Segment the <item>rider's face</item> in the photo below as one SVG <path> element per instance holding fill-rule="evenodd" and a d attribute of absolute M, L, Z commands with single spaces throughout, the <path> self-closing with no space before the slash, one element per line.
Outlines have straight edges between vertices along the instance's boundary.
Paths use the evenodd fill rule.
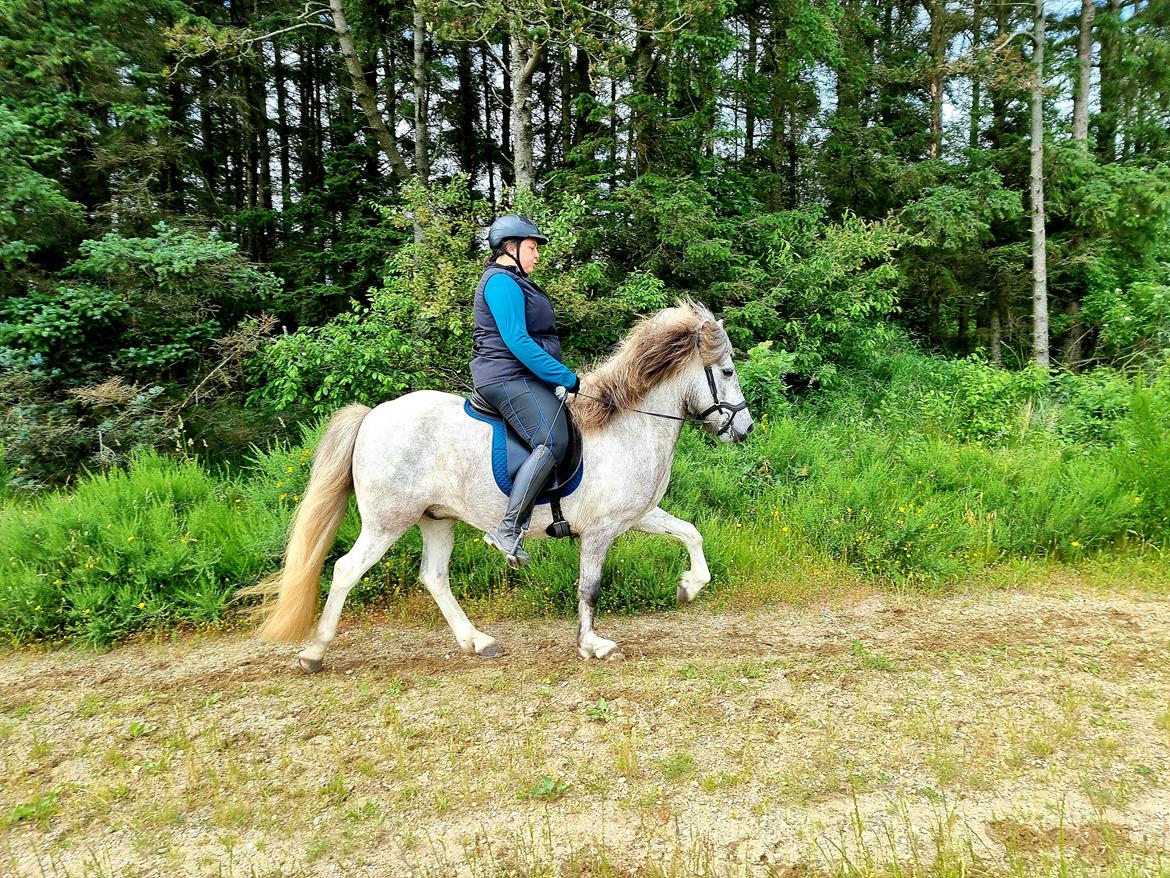
<path fill-rule="evenodd" d="M 532 238 L 526 238 L 521 242 L 519 252 L 519 263 L 525 274 L 531 273 L 539 260 L 539 247 L 537 241 Z"/>

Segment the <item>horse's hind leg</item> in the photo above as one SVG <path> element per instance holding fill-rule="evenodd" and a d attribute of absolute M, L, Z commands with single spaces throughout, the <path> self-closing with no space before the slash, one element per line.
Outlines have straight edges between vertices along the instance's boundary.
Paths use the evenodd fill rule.
<path fill-rule="evenodd" d="M 690 556 L 690 568 L 683 576 L 677 589 L 676 598 L 678 605 L 690 602 L 705 585 L 710 582 L 711 577 L 703 550 L 703 538 L 693 524 L 669 514 L 657 506 L 634 525 L 634 529 L 648 533 L 672 536 L 684 543 Z"/>
<path fill-rule="evenodd" d="M 390 529 L 364 525 L 351 550 L 336 562 L 326 604 L 318 623 L 313 640 L 298 656 L 298 663 L 301 669 L 309 674 L 321 670 L 324 652 L 335 636 L 344 602 L 348 594 L 361 578 L 385 553 L 389 548 L 415 521 L 399 521 Z"/>
<path fill-rule="evenodd" d="M 441 610 L 463 652 L 488 657 L 497 657 L 501 652 L 495 639 L 477 630 L 469 620 L 451 592 L 449 576 L 449 563 L 454 541 L 454 521 L 450 519 L 434 519 L 424 515 L 419 523 L 423 539 L 423 548 L 420 577 Z"/>

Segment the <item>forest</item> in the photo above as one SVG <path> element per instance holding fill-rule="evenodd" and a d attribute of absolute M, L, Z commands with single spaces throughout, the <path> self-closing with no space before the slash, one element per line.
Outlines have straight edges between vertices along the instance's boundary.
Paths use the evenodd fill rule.
<path fill-rule="evenodd" d="M 512 210 L 532 216 L 551 238 L 535 277 L 553 298 L 569 364 L 580 369 L 602 357 L 639 316 L 691 296 L 724 317 L 762 435 L 731 451 L 686 433 L 669 502 L 706 525 L 716 573 L 732 580 L 802 551 L 900 582 L 938 583 L 1016 558 L 1160 557 L 1170 526 L 1170 4 L 1162 0 L 634 0 L 195 2 L 188 0 L 0 0 L 0 422 L 5 500 L 0 519 L 0 632 L 5 638 L 110 640 L 149 625 L 220 620 L 229 594 L 273 567 L 320 419 L 348 402 L 375 403 L 416 388 L 469 392 L 471 297 L 487 252 L 481 235 L 494 216 Z M 568 548 L 549 547 L 519 584 L 541 608 L 573 605 Z M 610 607 L 658 606 L 656 554 L 639 548 L 616 575 Z M 470 547 L 456 564 L 468 590 L 491 590 L 505 578 Z M 418 553 L 408 540 L 384 566 L 384 587 L 400 586 Z"/>

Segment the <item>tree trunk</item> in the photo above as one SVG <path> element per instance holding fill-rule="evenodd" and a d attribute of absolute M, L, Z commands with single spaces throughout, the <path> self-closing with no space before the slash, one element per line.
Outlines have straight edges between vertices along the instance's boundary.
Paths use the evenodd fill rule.
<path fill-rule="evenodd" d="M 754 150 L 756 116 L 754 103 L 755 89 L 755 79 L 758 61 L 758 28 L 757 19 L 753 9 L 747 12 L 748 36 L 748 45 L 746 65 L 744 72 L 745 87 L 745 157 L 749 157 Z"/>
<path fill-rule="evenodd" d="M 484 101 L 483 107 L 484 113 L 484 135 L 486 143 L 494 144 L 493 138 L 492 115 L 495 103 L 494 94 L 488 67 L 488 56 L 486 50 L 481 55 L 481 78 Z M 496 202 L 495 175 L 495 149 L 493 145 L 486 150 L 487 178 L 489 197 L 489 202 L 494 209 Z"/>
<path fill-rule="evenodd" d="M 1002 366 L 1002 327 L 1001 310 L 998 295 L 994 294 L 990 297 L 989 306 L 989 350 L 991 361 L 995 366 Z"/>
<path fill-rule="evenodd" d="M 297 139 L 300 179 L 298 190 L 303 195 L 314 189 L 313 168 L 312 125 L 312 78 L 311 57 L 309 49 L 310 36 L 302 33 L 298 48 L 298 63 L 295 71 L 298 113 L 297 124 Z"/>
<path fill-rule="evenodd" d="M 233 106 L 230 112 L 226 115 L 227 155 L 229 160 L 227 178 L 229 182 L 232 208 L 237 212 L 245 209 L 244 146 L 242 140 L 244 124 Z M 228 75 L 227 81 L 233 95 L 241 92 L 239 71 L 237 65 Z M 247 247 L 248 241 L 236 240 L 243 247 Z"/>
<path fill-rule="evenodd" d="M 611 75 L 610 80 L 610 189 L 611 193 L 616 191 L 618 183 L 618 133 L 617 110 L 617 93 L 616 78 Z"/>
<path fill-rule="evenodd" d="M 1043 147 L 1044 127 L 1043 104 L 1045 29 L 1044 0 L 1034 0 L 1035 6 L 1033 35 L 1034 49 L 1031 97 L 1031 161 L 1030 172 L 1033 266 L 1033 361 L 1038 365 L 1049 367 L 1049 328 L 1046 274 L 1046 240 L 1043 177 Z"/>
<path fill-rule="evenodd" d="M 572 60 L 572 49 L 566 47 L 561 58 L 560 83 L 561 113 L 560 126 L 560 157 L 562 164 L 567 162 L 571 150 L 573 133 L 572 116 L 572 92 L 571 88 L 573 81 Z"/>
<path fill-rule="evenodd" d="M 177 143 L 168 144 L 164 152 L 166 157 L 161 170 L 162 196 L 161 203 L 167 210 L 182 212 L 184 199 L 182 173 L 179 166 Z M 168 102 L 168 120 L 171 124 L 172 137 L 189 144 L 190 137 L 187 131 L 187 97 L 177 78 L 172 78 L 165 86 Z M 168 54 L 168 63 L 174 63 L 174 57 Z"/>
<path fill-rule="evenodd" d="M 260 176 L 260 206 L 267 210 L 272 210 L 274 206 L 271 160 L 271 144 L 269 138 L 270 120 L 268 116 L 268 94 L 266 73 L 262 73 L 256 80 L 256 90 L 255 99 Z"/>
<path fill-rule="evenodd" d="M 1077 58 L 1078 73 L 1075 84 L 1072 129 L 1072 138 L 1074 142 L 1087 147 L 1089 115 L 1088 113 L 1093 42 L 1092 29 L 1095 13 L 1095 0 L 1082 0 L 1081 6 Z"/>
<path fill-rule="evenodd" d="M 326 100 L 324 93 L 323 81 L 328 78 L 325 74 L 321 47 L 315 43 L 311 46 L 312 70 L 312 100 L 310 104 L 312 115 L 312 149 L 314 176 L 313 188 L 323 188 L 325 180 L 325 167 L 324 162 L 326 137 L 323 116 Z"/>
<path fill-rule="evenodd" d="M 212 83 L 207 64 L 199 62 L 199 111 L 201 147 L 199 165 L 206 189 L 208 204 L 218 209 L 218 185 L 220 164 L 216 160 L 216 151 L 213 145 L 217 143 L 212 102 Z M 213 209 L 213 213 L 219 210 Z"/>
<path fill-rule="evenodd" d="M 329 0 L 334 27 L 357 101 L 375 134 L 380 147 L 386 156 L 397 179 L 401 182 L 407 182 L 412 175 L 399 150 L 393 134 L 387 127 L 378 107 L 375 93 L 369 86 L 358 59 L 350 28 L 344 14 L 342 0 Z"/>
<path fill-rule="evenodd" d="M 473 191 L 477 172 L 477 154 L 475 132 L 476 102 L 477 98 L 476 91 L 473 86 L 472 60 L 470 44 L 464 43 L 459 46 L 456 54 L 459 89 L 458 102 L 459 110 L 457 134 L 457 152 L 462 170 L 469 176 L 469 191 Z"/>
<path fill-rule="evenodd" d="M 969 147 L 976 150 L 979 145 L 982 109 L 981 100 L 981 80 L 978 67 L 979 63 L 979 52 L 982 42 L 982 0 L 973 0 L 972 35 L 972 53 L 974 61 L 974 67 L 971 77 L 971 105 L 969 129 Z"/>
<path fill-rule="evenodd" d="M 413 12 L 413 70 L 415 145 L 415 164 L 417 177 L 424 185 L 428 182 L 430 174 L 429 162 L 428 105 L 427 97 L 426 28 L 423 14 L 416 0 Z"/>
<path fill-rule="evenodd" d="M 542 45 L 530 46 L 517 25 L 510 36 L 511 48 L 511 76 L 513 136 L 513 147 L 515 186 L 518 191 L 532 191 L 534 184 L 532 101 L 532 82 L 535 71 L 540 62 Z"/>
<path fill-rule="evenodd" d="M 546 173 L 551 166 L 554 153 L 551 120 L 551 91 L 552 77 L 550 73 L 552 61 L 545 55 L 540 66 L 541 74 L 541 85 L 540 89 L 542 109 L 541 139 L 542 143 L 542 171 Z"/>
<path fill-rule="evenodd" d="M 651 34 L 639 30 L 635 38 L 633 65 L 634 70 L 633 93 L 631 100 L 630 135 L 633 142 L 633 176 L 637 177 L 649 170 L 651 157 L 653 136 L 652 129 L 652 119 L 647 107 L 651 88 L 650 79 L 652 63 L 653 43 Z"/>
<path fill-rule="evenodd" d="M 512 140 L 512 98 L 511 75 L 512 66 L 511 51 L 511 37 L 502 40 L 501 48 L 503 65 L 502 80 L 502 112 L 501 135 L 502 152 L 501 171 L 502 185 L 510 185 L 514 180 L 514 158 L 511 154 Z"/>
<path fill-rule="evenodd" d="M 269 121 L 267 109 L 268 94 L 267 89 L 267 74 L 264 62 L 264 52 L 259 52 L 259 68 L 253 71 L 252 79 L 253 91 L 250 96 L 254 149 L 257 207 L 270 211 L 273 207 L 271 165 L 271 152 L 269 140 Z M 267 261 L 269 247 L 268 226 L 254 226 L 253 258 L 259 261 Z"/>
<path fill-rule="evenodd" d="M 786 173 L 787 190 L 786 195 L 786 208 L 790 210 L 796 209 L 798 202 L 798 184 L 799 130 L 795 108 L 790 105 L 788 109 L 788 121 L 785 127 Z"/>
<path fill-rule="evenodd" d="M 575 88 L 577 97 L 587 96 L 589 100 L 579 102 L 573 123 L 572 144 L 576 146 L 589 136 L 596 133 L 597 127 L 595 122 L 590 122 L 589 115 L 596 98 L 594 92 L 588 52 L 582 47 L 577 47 L 575 63 Z"/>
<path fill-rule="evenodd" d="M 278 150 L 280 174 L 280 195 L 282 212 L 288 210 L 291 204 L 291 174 L 289 125 L 288 120 L 285 69 L 282 50 L 275 40 L 273 44 L 274 62 L 274 83 L 276 94 Z"/>
<path fill-rule="evenodd" d="M 989 138 L 994 149 L 1003 149 L 1007 144 L 1007 113 L 1008 91 L 1003 88 L 991 88 L 992 118 Z M 1007 37 L 1010 31 L 1010 22 L 1011 8 L 1007 0 L 994 0 L 994 4 L 996 28 L 996 37 L 1001 39 Z"/>
<path fill-rule="evenodd" d="M 1076 371 L 1083 359 L 1084 353 L 1083 342 L 1086 334 L 1084 325 L 1080 316 L 1081 302 L 1073 299 L 1066 305 L 1065 312 L 1069 319 L 1069 324 L 1066 337 L 1061 356 L 1061 361 L 1064 367 L 1072 371 Z"/>
<path fill-rule="evenodd" d="M 930 59 L 930 78 L 929 82 L 930 104 L 930 141 L 929 154 L 932 159 L 939 159 L 942 154 L 942 115 L 945 55 L 947 44 L 947 21 L 946 0 L 929 0 L 926 6 L 930 21 L 928 46 Z"/>
<path fill-rule="evenodd" d="M 772 182 L 769 203 L 771 211 L 783 210 L 786 205 L 783 188 L 785 176 L 785 123 L 787 115 L 785 105 L 785 90 L 786 80 L 782 73 L 784 59 L 787 53 L 785 30 L 788 23 L 778 0 L 772 3 L 772 20 L 768 43 L 771 84 L 769 97 L 770 133 L 768 150 L 772 174 Z"/>
<path fill-rule="evenodd" d="M 1118 128 L 1118 116 L 1122 105 L 1121 84 L 1118 79 L 1121 56 L 1120 15 L 1123 0 L 1108 0 L 1108 16 L 1105 22 L 1098 22 L 1100 37 L 1100 65 L 1099 94 L 1100 108 L 1098 116 L 1097 145 L 1098 155 L 1106 161 L 1113 161 L 1116 155 L 1116 144 Z"/>

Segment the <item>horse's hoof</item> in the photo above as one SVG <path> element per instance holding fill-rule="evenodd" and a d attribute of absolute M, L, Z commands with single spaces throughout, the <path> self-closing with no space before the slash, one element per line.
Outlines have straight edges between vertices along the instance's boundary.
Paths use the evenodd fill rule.
<path fill-rule="evenodd" d="M 584 659 L 611 660 L 620 660 L 624 657 L 616 643 L 612 641 L 602 640 L 588 645 L 578 644 L 579 655 Z"/>
<path fill-rule="evenodd" d="M 297 663 L 300 670 L 307 674 L 315 674 L 321 671 L 323 667 L 323 659 L 308 659 L 298 656 Z"/>
<path fill-rule="evenodd" d="M 486 658 L 496 658 L 502 655 L 502 650 L 497 642 L 493 642 L 484 647 L 484 648 L 476 653 L 479 657 Z"/>
<path fill-rule="evenodd" d="M 692 596 L 688 592 L 683 586 L 679 586 L 676 593 L 676 602 L 678 606 L 682 606 L 688 603 L 692 600 Z"/>

